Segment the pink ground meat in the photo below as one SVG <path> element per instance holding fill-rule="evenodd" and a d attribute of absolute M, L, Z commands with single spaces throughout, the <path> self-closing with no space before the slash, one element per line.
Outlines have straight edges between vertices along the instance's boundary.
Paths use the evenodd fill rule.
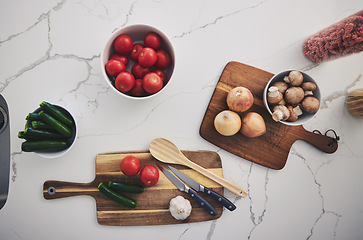
<path fill-rule="evenodd" d="M 320 31 L 306 39 L 303 45 L 303 52 L 305 56 L 315 63 L 320 63 L 328 60 L 332 60 L 343 56 L 363 51 L 363 10 L 342 20 Z"/>

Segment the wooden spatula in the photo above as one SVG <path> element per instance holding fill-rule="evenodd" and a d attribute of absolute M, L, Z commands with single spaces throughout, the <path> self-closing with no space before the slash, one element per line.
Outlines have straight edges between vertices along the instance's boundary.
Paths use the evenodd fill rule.
<path fill-rule="evenodd" d="M 195 163 L 186 158 L 182 152 L 170 141 L 166 139 L 162 138 L 155 138 L 150 144 L 149 150 L 152 156 L 161 162 L 173 164 L 178 164 L 186 166 L 191 168 L 219 184 L 238 196 L 245 197 L 247 196 L 247 192 L 241 187 L 225 179 L 218 176 Z"/>

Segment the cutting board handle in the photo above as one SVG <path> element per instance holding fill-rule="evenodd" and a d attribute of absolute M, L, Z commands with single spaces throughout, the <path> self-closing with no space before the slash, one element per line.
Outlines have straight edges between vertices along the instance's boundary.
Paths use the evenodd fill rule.
<path fill-rule="evenodd" d="M 338 146 L 338 140 L 339 138 L 336 134 L 335 138 L 326 135 L 321 134 L 318 130 L 317 133 L 308 131 L 304 128 L 301 126 L 299 126 L 299 139 L 303 140 L 309 143 L 326 153 L 333 153 L 337 150 Z"/>
<path fill-rule="evenodd" d="M 53 199 L 82 195 L 87 195 L 94 196 L 95 193 L 98 192 L 97 186 L 93 182 L 89 183 L 79 183 L 71 182 L 57 181 L 49 180 L 51 181 L 46 181 L 43 185 L 43 195 L 46 200 Z"/>

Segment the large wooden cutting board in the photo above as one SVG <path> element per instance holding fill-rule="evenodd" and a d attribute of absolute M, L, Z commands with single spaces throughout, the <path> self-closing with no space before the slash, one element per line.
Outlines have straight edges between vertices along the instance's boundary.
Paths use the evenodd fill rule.
<path fill-rule="evenodd" d="M 260 69 L 237 62 L 229 62 L 226 66 L 217 84 L 207 109 L 200 128 L 200 134 L 203 138 L 221 148 L 245 159 L 276 170 L 282 169 L 286 163 L 291 146 L 297 140 L 303 140 L 308 142 L 326 153 L 334 153 L 337 149 L 338 145 L 336 139 L 323 135 L 307 131 L 303 126 L 288 126 L 272 120 L 271 116 L 266 109 L 263 102 L 263 95 L 264 87 L 274 74 L 265 71 Z M 262 115 L 265 121 L 267 130 L 265 134 L 257 138 L 248 138 L 239 133 L 233 136 L 226 137 L 219 134 L 214 127 L 214 119 L 217 114 L 222 111 L 228 109 L 226 102 L 226 96 L 231 89 L 238 86 L 244 86 L 251 90 L 254 96 L 254 104 L 249 111 L 257 112 Z"/>
<path fill-rule="evenodd" d="M 106 182 L 111 181 L 143 185 L 139 179 L 139 175 L 130 177 L 123 175 L 120 170 L 120 163 L 123 158 L 130 154 L 139 158 L 142 167 L 146 165 L 152 165 L 156 166 L 156 162 L 166 167 L 168 165 L 158 162 L 148 151 L 142 152 L 126 152 L 98 154 L 96 158 L 96 175 L 94 180 L 89 183 L 79 183 L 59 181 L 46 181 L 43 186 L 43 195 L 45 199 L 56 199 L 66 197 L 84 195 L 88 195 L 96 199 L 97 217 L 98 223 L 102 225 L 134 226 L 141 225 L 158 225 L 188 223 L 212 220 L 221 217 L 223 209 L 215 200 L 203 193 L 199 194 L 204 198 L 217 210 L 218 216 L 211 216 L 202 208 L 187 194 L 180 191 L 159 171 L 160 175 L 158 183 L 151 187 L 146 187 L 144 192 L 140 194 L 135 194 L 125 193 L 123 194 L 136 200 L 138 205 L 134 210 L 120 205 L 110 200 L 100 193 L 97 187 L 101 181 Z M 190 160 L 213 172 L 217 175 L 222 177 L 223 174 L 221 160 L 219 156 L 216 152 L 206 151 L 182 151 Z M 181 195 L 188 199 L 192 205 L 192 213 L 186 220 L 180 221 L 174 219 L 169 212 L 169 202 L 173 197 Z M 222 195 L 224 188 L 198 173 L 181 165 L 172 165 L 185 173 L 204 185 Z"/>

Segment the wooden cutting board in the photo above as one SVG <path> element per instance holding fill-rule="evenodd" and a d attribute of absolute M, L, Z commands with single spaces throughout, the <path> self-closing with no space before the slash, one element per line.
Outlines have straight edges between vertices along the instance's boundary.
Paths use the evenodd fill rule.
<path fill-rule="evenodd" d="M 217 84 L 207 109 L 200 128 L 200 134 L 204 139 L 229 152 L 252 162 L 277 170 L 281 169 L 285 166 L 291 146 L 297 140 L 303 140 L 309 143 L 327 153 L 334 153 L 337 149 L 338 145 L 336 139 L 327 136 L 307 131 L 303 126 L 288 126 L 272 120 L 271 116 L 266 109 L 263 102 L 263 91 L 267 83 L 274 74 L 265 71 L 260 69 L 237 62 L 229 62 L 226 66 Z M 226 102 L 226 96 L 231 89 L 238 86 L 244 86 L 251 90 L 254 96 L 254 104 L 248 111 L 253 111 L 262 115 L 265 121 L 267 130 L 265 134 L 257 138 L 248 138 L 239 133 L 233 136 L 226 137 L 219 134 L 214 127 L 214 119 L 217 114 L 222 111 L 228 109 Z"/>
<path fill-rule="evenodd" d="M 211 216 L 202 208 L 187 194 L 178 190 L 165 176 L 162 172 L 159 171 L 160 176 L 157 184 L 151 187 L 146 187 L 143 193 L 137 194 L 124 193 L 124 195 L 136 200 L 138 205 L 134 210 L 123 206 L 108 199 L 98 190 L 97 186 L 101 181 L 106 182 L 111 181 L 142 185 L 138 175 L 130 177 L 123 175 L 120 170 L 120 162 L 126 156 L 131 154 L 139 158 L 142 167 L 146 165 L 152 165 L 156 166 L 156 162 L 166 167 L 168 166 L 158 161 L 147 151 L 141 152 L 127 152 L 98 154 L 96 158 L 96 175 L 94 180 L 89 183 L 79 183 L 59 181 L 46 181 L 43 186 L 43 195 L 46 200 L 83 195 L 88 195 L 96 199 L 97 217 L 98 223 L 102 225 L 134 226 L 143 225 L 158 225 L 188 223 L 212 220 L 221 217 L 223 209 L 214 199 L 203 193 L 199 194 L 204 198 L 217 210 L 218 216 Z M 206 151 L 182 151 L 189 159 L 214 173 L 219 176 L 223 175 L 221 160 L 219 156 L 216 152 Z M 169 201 L 180 194 L 189 200 L 192 205 L 192 213 L 186 220 L 180 221 L 174 219 L 169 212 Z M 172 165 L 207 187 L 223 195 L 223 187 L 203 176 L 195 171 L 180 165 Z"/>

